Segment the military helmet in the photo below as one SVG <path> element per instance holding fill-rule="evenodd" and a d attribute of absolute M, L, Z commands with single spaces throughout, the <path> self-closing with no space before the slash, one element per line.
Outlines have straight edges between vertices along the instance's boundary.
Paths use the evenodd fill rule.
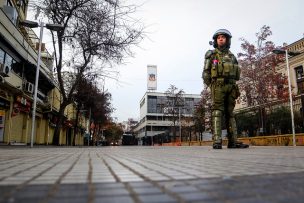
<path fill-rule="evenodd" d="M 217 42 L 217 36 L 220 35 L 225 35 L 227 38 L 227 48 L 230 48 L 231 40 L 232 36 L 230 32 L 226 29 L 220 29 L 216 31 L 213 36 L 213 40 L 214 40 L 213 44 L 214 48 L 217 48 L 218 47 Z"/>
<path fill-rule="evenodd" d="M 224 35 L 228 37 L 228 38 L 232 38 L 232 36 L 230 32 L 226 29 L 220 29 L 216 31 L 213 36 L 213 39 L 216 39 L 218 35 Z"/>

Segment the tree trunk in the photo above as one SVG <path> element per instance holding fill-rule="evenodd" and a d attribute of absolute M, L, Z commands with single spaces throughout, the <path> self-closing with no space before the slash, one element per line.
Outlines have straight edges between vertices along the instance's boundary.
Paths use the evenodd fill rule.
<path fill-rule="evenodd" d="M 53 139 L 53 145 L 59 145 L 60 131 L 61 130 L 64 117 L 64 111 L 66 107 L 68 104 L 65 102 L 63 102 L 60 106 L 59 113 L 55 129 Z"/>
<path fill-rule="evenodd" d="M 77 104 L 76 116 L 74 128 L 74 132 L 73 143 L 72 141 L 73 144 L 71 145 L 76 146 L 76 138 L 78 131 L 78 122 L 80 109 Z"/>
<path fill-rule="evenodd" d="M 174 121 L 173 128 L 173 141 L 176 142 L 176 126 Z"/>

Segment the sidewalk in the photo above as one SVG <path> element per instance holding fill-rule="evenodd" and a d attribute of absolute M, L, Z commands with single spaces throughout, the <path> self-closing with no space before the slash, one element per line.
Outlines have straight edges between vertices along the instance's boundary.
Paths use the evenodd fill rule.
<path fill-rule="evenodd" d="M 251 147 L 247 149 L 233 149 L 213 150 L 209 147 L 193 147 L 111 147 L 89 148 L 40 147 L 31 149 L 24 147 L 0 147 L 0 202 L 109 202 L 113 203 L 138 202 L 233 202 L 239 203 L 244 202 L 303 202 L 304 196 L 304 147 Z"/>

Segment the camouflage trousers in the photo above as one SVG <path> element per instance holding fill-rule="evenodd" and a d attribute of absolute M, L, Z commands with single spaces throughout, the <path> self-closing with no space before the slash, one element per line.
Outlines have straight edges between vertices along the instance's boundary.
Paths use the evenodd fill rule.
<path fill-rule="evenodd" d="M 227 137 L 229 143 L 235 143 L 237 139 L 237 130 L 236 123 L 233 111 L 235 106 L 236 100 L 240 94 L 238 87 L 235 83 L 226 83 L 222 80 L 217 80 L 211 83 L 211 89 L 212 111 L 212 124 L 213 142 L 220 144 L 222 143 L 222 120 L 225 115 L 225 126 L 227 130 Z"/>

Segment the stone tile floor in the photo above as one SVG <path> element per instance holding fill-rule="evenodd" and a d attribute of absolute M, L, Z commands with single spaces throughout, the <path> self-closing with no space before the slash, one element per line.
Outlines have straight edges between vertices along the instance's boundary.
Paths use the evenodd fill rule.
<path fill-rule="evenodd" d="M 214 150 L 209 147 L 142 147 L 138 146 L 126 147 L 40 147 L 36 146 L 32 149 L 25 147 L 2 147 L 0 149 L 0 202 L 81 202 L 124 203 L 133 202 L 137 203 L 180 202 L 231 202 L 242 203 L 259 202 L 264 203 L 283 202 L 304 202 L 304 147 L 251 147 L 247 149 L 232 149 Z"/>

